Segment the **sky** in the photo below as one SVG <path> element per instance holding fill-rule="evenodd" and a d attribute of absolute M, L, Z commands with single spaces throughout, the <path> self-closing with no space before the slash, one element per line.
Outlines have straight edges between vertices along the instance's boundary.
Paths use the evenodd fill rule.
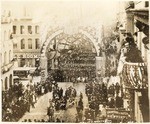
<path fill-rule="evenodd" d="M 15 1 L 16 0 L 6 1 L 6 0 L 1 2 L 1 8 L 2 12 L 5 10 L 11 10 L 13 18 L 14 17 L 19 18 L 23 16 L 24 11 L 25 9 L 27 13 L 33 17 L 33 21 L 36 22 L 46 22 L 52 25 L 65 25 L 66 27 L 70 27 L 73 29 L 80 26 L 98 26 L 103 24 L 104 25 L 108 25 L 116 21 L 116 15 L 119 9 L 119 2 L 114 0 L 69 0 L 54 0 L 38 1 L 30 0 L 23 1 L 19 0 Z"/>

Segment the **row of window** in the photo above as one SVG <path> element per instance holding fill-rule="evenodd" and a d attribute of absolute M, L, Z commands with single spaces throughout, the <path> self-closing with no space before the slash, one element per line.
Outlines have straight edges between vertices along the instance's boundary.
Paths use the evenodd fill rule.
<path fill-rule="evenodd" d="M 28 34 L 32 34 L 33 32 L 33 26 L 27 26 L 27 32 Z M 20 33 L 21 34 L 25 34 L 25 26 L 21 25 L 20 28 Z M 17 30 L 19 30 L 19 29 L 16 28 L 18 28 L 20 27 L 15 26 L 13 26 L 13 34 L 16 34 L 17 32 Z M 39 26 L 35 26 L 35 33 L 38 34 L 39 34 Z"/>
<path fill-rule="evenodd" d="M 39 39 L 35 39 L 35 49 L 40 49 L 40 43 Z M 25 39 L 21 39 L 20 43 L 21 45 L 20 44 L 20 49 L 25 49 Z M 32 39 L 28 39 L 28 49 L 33 49 Z M 16 42 L 13 46 L 14 50 L 15 49 L 19 48 L 17 46 L 17 44 Z"/>

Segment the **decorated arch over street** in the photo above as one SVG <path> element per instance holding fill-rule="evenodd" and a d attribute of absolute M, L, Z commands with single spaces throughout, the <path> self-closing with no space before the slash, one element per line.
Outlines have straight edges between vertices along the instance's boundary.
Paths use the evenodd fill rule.
<path fill-rule="evenodd" d="M 62 28 L 54 28 L 56 29 L 52 29 L 48 31 L 47 30 L 47 35 L 44 36 L 46 37 L 42 40 L 41 53 L 41 60 L 40 58 L 41 64 L 40 63 L 41 67 L 41 78 L 43 83 L 46 79 L 47 75 L 47 69 L 48 69 L 47 65 L 48 65 L 47 61 L 48 59 L 46 54 L 51 43 L 53 41 L 57 38 L 55 37 L 62 37 L 60 36 L 67 37 L 68 35 L 69 34 L 65 34 L 64 31 L 64 29 Z M 85 27 L 85 28 L 82 27 L 81 29 L 80 27 L 77 34 L 70 35 L 72 36 L 69 35 L 70 38 L 71 37 L 77 37 L 76 39 L 81 36 L 81 37 L 85 37 L 93 46 L 95 50 L 96 56 L 97 56 L 96 59 L 99 55 L 99 53 L 100 49 L 99 51 L 100 41 L 101 41 L 100 36 L 96 36 L 97 33 L 95 29 L 93 28 L 89 28 Z M 52 50 L 53 48 L 50 50 L 55 51 L 56 53 L 54 54 L 58 54 L 57 53 L 57 50 Z M 97 66 L 100 68 L 102 67 Z"/>

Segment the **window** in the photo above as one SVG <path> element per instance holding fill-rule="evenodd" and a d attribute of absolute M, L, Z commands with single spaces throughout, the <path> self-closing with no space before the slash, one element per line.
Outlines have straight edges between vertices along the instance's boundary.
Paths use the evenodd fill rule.
<path fill-rule="evenodd" d="M 35 49 L 40 49 L 40 46 L 39 39 L 35 39 Z"/>
<path fill-rule="evenodd" d="M 21 49 L 25 49 L 25 40 L 23 38 L 21 41 Z"/>
<path fill-rule="evenodd" d="M 7 85 L 8 79 L 6 76 L 5 81 L 5 90 L 9 89 L 8 88 L 8 83 Z"/>
<path fill-rule="evenodd" d="M 11 39 L 11 31 L 9 29 L 8 38 Z"/>
<path fill-rule="evenodd" d="M 16 28 L 17 30 L 16 26 L 13 26 L 13 34 L 16 34 Z"/>
<path fill-rule="evenodd" d="M 28 67 L 32 67 L 32 57 L 31 59 L 27 59 L 27 65 Z"/>
<path fill-rule="evenodd" d="M 38 67 L 40 63 L 39 64 L 39 59 L 35 59 L 35 67 Z"/>
<path fill-rule="evenodd" d="M 17 49 L 17 43 L 14 43 L 13 45 L 13 49 Z"/>
<path fill-rule="evenodd" d="M 8 32 L 4 31 L 4 41 L 7 40 L 7 33 Z"/>
<path fill-rule="evenodd" d="M 149 7 L 149 1 L 146 1 L 145 3 L 145 7 Z"/>
<path fill-rule="evenodd" d="M 7 53 L 5 51 L 4 56 L 4 65 L 6 65 L 7 57 Z"/>
<path fill-rule="evenodd" d="M 35 33 L 38 34 L 39 32 L 39 26 L 35 26 Z"/>
<path fill-rule="evenodd" d="M 12 73 L 9 77 L 9 86 L 12 87 Z"/>
<path fill-rule="evenodd" d="M 32 49 L 32 39 L 28 39 L 28 49 Z"/>
<path fill-rule="evenodd" d="M 28 33 L 31 34 L 32 34 L 32 26 L 28 26 Z"/>
<path fill-rule="evenodd" d="M 25 65 L 25 59 L 21 59 L 20 62 L 20 67 L 24 67 Z"/>
<path fill-rule="evenodd" d="M 24 34 L 24 26 L 20 26 L 20 34 Z"/>
<path fill-rule="evenodd" d="M 11 49 L 9 52 L 9 62 L 11 62 Z"/>

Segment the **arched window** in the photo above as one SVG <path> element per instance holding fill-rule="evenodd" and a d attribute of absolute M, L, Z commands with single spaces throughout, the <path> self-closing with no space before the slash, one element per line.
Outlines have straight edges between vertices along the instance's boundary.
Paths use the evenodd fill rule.
<path fill-rule="evenodd" d="M 16 34 L 16 31 L 17 27 L 15 26 L 13 26 L 13 34 Z"/>
<path fill-rule="evenodd" d="M 6 76 L 5 81 L 5 90 L 9 89 L 8 88 L 8 83 L 7 85 L 8 81 L 8 78 Z"/>
<path fill-rule="evenodd" d="M 12 87 L 12 73 L 9 78 L 9 86 Z"/>
<path fill-rule="evenodd" d="M 28 26 L 28 33 L 31 34 L 32 34 L 32 26 Z"/>
<path fill-rule="evenodd" d="M 7 33 L 8 32 L 4 31 L 4 41 L 7 40 Z"/>
<path fill-rule="evenodd" d="M 9 52 L 9 63 L 11 60 L 11 49 Z"/>
<path fill-rule="evenodd" d="M 40 46 L 39 39 L 35 39 L 35 49 L 40 49 Z"/>
<path fill-rule="evenodd" d="M 28 39 L 28 49 L 32 49 L 32 39 Z"/>
<path fill-rule="evenodd" d="M 39 26 L 36 25 L 35 28 L 35 33 L 38 34 L 39 32 Z"/>
<path fill-rule="evenodd" d="M 17 49 L 17 43 L 13 43 L 13 49 Z"/>
<path fill-rule="evenodd" d="M 9 29 L 8 38 L 11 39 L 11 31 Z"/>
<path fill-rule="evenodd" d="M 5 51 L 4 56 L 4 65 L 6 65 L 7 61 L 7 53 Z"/>
<path fill-rule="evenodd" d="M 23 39 L 21 39 L 21 49 L 25 49 L 25 40 Z"/>
<path fill-rule="evenodd" d="M 20 26 L 20 34 L 24 34 L 24 26 Z"/>

